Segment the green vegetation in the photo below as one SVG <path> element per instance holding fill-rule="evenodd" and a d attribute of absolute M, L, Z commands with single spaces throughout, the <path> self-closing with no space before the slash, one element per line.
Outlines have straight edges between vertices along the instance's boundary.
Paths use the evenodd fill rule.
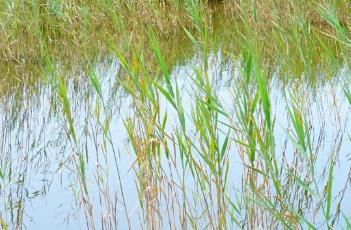
<path fill-rule="evenodd" d="M 351 37 L 351 5 L 348 0 L 290 1 L 202 1 L 198 0 L 130 1 L 111 0 L 93 1 L 59 0 L 15 0 L 0 2 L 0 69 L 2 73 L 0 87 L 2 131 L 0 166 L 0 223 L 3 228 L 21 228 L 29 224 L 31 200 L 44 199 L 50 192 L 50 185 L 60 178 L 59 191 L 68 190 L 71 198 L 66 219 L 74 218 L 85 228 L 114 229 L 118 227 L 157 229 L 242 229 L 278 228 L 287 229 L 350 229 L 349 186 L 350 165 L 347 155 L 351 140 L 347 113 L 351 104 L 351 94 L 349 88 Z"/>

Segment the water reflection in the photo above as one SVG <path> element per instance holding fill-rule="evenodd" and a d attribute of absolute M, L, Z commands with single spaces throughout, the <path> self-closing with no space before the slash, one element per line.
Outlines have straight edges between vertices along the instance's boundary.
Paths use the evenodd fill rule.
<path fill-rule="evenodd" d="M 214 210 L 217 204 L 213 199 L 216 192 L 203 190 L 199 181 L 188 169 L 182 172 L 180 149 L 170 142 L 169 153 L 171 157 L 166 158 L 163 149 L 154 164 L 161 164 L 160 168 L 155 165 L 148 166 L 138 160 L 131 146 L 124 122 L 134 119 L 136 131 L 139 124 L 132 98 L 123 90 L 118 79 L 123 77 L 118 60 L 108 57 L 96 65 L 96 71 L 101 83 L 101 99 L 94 91 L 84 71 L 72 71 L 73 78 L 68 81 L 68 89 L 78 142 L 75 146 L 68 138 L 69 134 L 66 120 L 61 112 L 55 91 L 48 84 L 38 82 L 30 87 L 21 87 L 8 91 L 2 101 L 0 110 L 1 122 L 1 194 L 2 200 L 1 217 L 13 228 L 25 227 L 39 229 L 56 226 L 61 230 L 63 225 L 66 229 L 79 228 L 126 228 L 129 224 L 133 229 L 147 224 L 161 228 L 191 227 L 184 215 L 184 206 L 195 217 L 199 226 L 206 227 L 209 217 L 217 216 Z M 349 172 L 350 165 L 348 151 L 350 146 L 348 134 L 349 126 L 348 116 L 349 106 L 344 95 L 342 81 L 349 73 L 348 68 L 342 68 L 334 80 L 311 85 L 301 80 L 296 83 L 299 87 L 284 84 L 280 79 L 279 71 L 270 79 L 269 88 L 273 115 L 276 125 L 274 130 L 277 158 L 285 174 L 287 169 L 297 172 L 303 178 L 308 178 L 304 167 L 307 167 L 293 144 L 292 129 L 287 108 L 293 100 L 297 100 L 311 133 L 311 144 L 317 161 L 316 170 L 317 180 L 321 192 L 327 178 L 328 162 L 332 155 L 337 163 L 334 170 L 333 200 L 333 209 L 339 208 L 346 214 L 351 211 L 347 205 Z M 219 100 L 230 116 L 234 125 L 238 122 L 235 110 L 237 104 L 238 80 L 242 75 L 239 62 L 227 57 L 220 51 L 213 51 L 209 58 L 210 67 L 208 74 Z M 177 79 L 181 92 L 185 112 L 187 119 L 187 128 L 192 135 L 194 146 L 199 146 L 197 128 L 192 121 L 196 101 L 201 95 L 194 86 L 191 78 L 195 76 L 194 67 L 200 63 L 201 55 L 196 55 L 188 60 L 175 66 L 172 72 L 172 79 Z M 232 141 L 225 161 L 230 163 L 226 193 L 240 203 L 240 194 L 245 194 L 248 190 L 244 183 L 248 179 L 247 172 L 249 167 L 244 159 L 240 145 Z M 319 227 L 326 227 L 322 217 L 323 212 L 318 199 L 302 197 L 299 188 L 288 183 L 288 175 L 281 174 L 281 178 L 287 178 L 283 183 L 294 208 L 300 209 L 304 216 Z M 171 137 L 180 129 L 176 113 L 164 97 L 160 97 L 160 114 L 168 114 L 166 131 Z M 83 193 L 77 166 L 80 153 L 86 160 L 84 172 L 86 179 L 87 192 Z M 205 162 L 200 156 L 196 156 L 194 151 L 194 159 L 206 170 Z M 222 132 L 220 139 L 224 141 L 227 127 L 221 123 Z M 204 215 L 205 205 L 212 205 L 208 213 Z M 159 171 L 151 173 L 143 167 L 149 167 Z M 142 143 L 143 131 L 140 127 L 139 139 Z M 238 215 L 238 219 L 244 223 L 246 217 Z M 232 225 L 228 214 L 228 226 Z M 334 219 L 338 224 L 343 222 L 339 219 Z M 226 117 L 219 117 L 224 123 Z M 151 183 L 145 185 L 145 179 Z M 147 213 L 152 212 L 151 218 Z"/>

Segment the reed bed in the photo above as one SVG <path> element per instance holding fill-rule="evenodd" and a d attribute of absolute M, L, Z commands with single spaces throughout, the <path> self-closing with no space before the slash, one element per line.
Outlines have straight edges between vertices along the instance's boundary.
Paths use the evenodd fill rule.
<path fill-rule="evenodd" d="M 0 4 L 0 67 L 4 72 L 0 89 L 1 104 L 0 111 L 2 125 L 0 147 L 3 154 L 0 159 L 0 190 L 1 194 L 0 225 L 4 228 L 20 229 L 30 225 L 31 203 L 49 196 L 51 183 L 56 190 L 68 192 L 69 201 L 61 201 L 66 210 L 64 221 L 68 224 L 74 222 L 81 228 L 100 229 L 261 229 L 271 228 L 294 229 L 351 229 L 347 199 L 349 199 L 350 167 L 347 154 L 350 141 L 347 111 L 351 105 L 351 95 L 349 87 L 351 38 L 351 4 L 345 0 L 325 1 L 221 1 L 177 0 L 159 1 L 118 1 L 33 0 L 29 1 L 5 1 Z M 105 72 L 100 69 L 103 64 L 113 68 Z"/>

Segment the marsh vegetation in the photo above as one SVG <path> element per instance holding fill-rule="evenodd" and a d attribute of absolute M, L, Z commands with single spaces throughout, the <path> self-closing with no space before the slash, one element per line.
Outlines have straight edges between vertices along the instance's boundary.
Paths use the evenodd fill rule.
<path fill-rule="evenodd" d="M 227 0 L 219 1 L 181 0 L 128 0 L 79 1 L 75 0 L 6 0 L 0 2 L 0 141 L 0 225 L 2 229 L 46 229 L 54 226 L 58 229 L 328 229 L 351 229 L 351 163 L 350 159 L 351 139 L 350 111 L 351 107 L 350 65 L 351 37 L 351 5 L 348 0 L 286 1 L 270 0 Z"/>

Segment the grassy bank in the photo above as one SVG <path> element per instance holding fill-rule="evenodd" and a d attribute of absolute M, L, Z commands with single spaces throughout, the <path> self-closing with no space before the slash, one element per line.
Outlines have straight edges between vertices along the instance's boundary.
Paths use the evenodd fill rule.
<path fill-rule="evenodd" d="M 72 59 L 76 63 L 92 62 L 98 55 L 105 55 L 109 52 L 111 43 L 116 44 L 127 52 L 132 52 L 137 49 L 142 49 L 146 52 L 151 52 L 146 33 L 147 29 L 152 29 L 160 38 L 162 52 L 166 58 L 166 62 L 172 67 L 186 55 L 191 56 L 191 45 L 184 29 L 194 32 L 198 30 L 197 25 L 206 28 L 206 36 L 211 48 L 221 46 L 228 55 L 240 56 L 242 44 L 250 45 L 257 55 L 274 66 L 278 64 L 298 75 L 310 69 L 322 68 L 318 63 L 343 63 L 348 56 L 344 54 L 350 50 L 349 32 L 350 28 L 350 7 L 348 1 L 321 1 L 304 3 L 287 1 L 283 3 L 279 1 L 267 1 L 260 3 L 252 1 L 222 1 L 218 3 L 201 1 L 167 1 L 163 2 L 149 1 L 60 1 L 46 1 L 34 0 L 23 3 L 19 1 L 3 2 L 0 7 L 0 33 L 2 40 L 0 45 L 1 69 L 10 72 L 9 76 L 14 76 L 16 72 L 20 80 L 36 70 L 42 69 L 44 56 L 48 54 L 58 62 L 69 68 L 73 68 Z M 290 68 L 290 63 L 294 63 L 294 67 Z M 326 67 L 325 72 L 330 69 Z"/>

